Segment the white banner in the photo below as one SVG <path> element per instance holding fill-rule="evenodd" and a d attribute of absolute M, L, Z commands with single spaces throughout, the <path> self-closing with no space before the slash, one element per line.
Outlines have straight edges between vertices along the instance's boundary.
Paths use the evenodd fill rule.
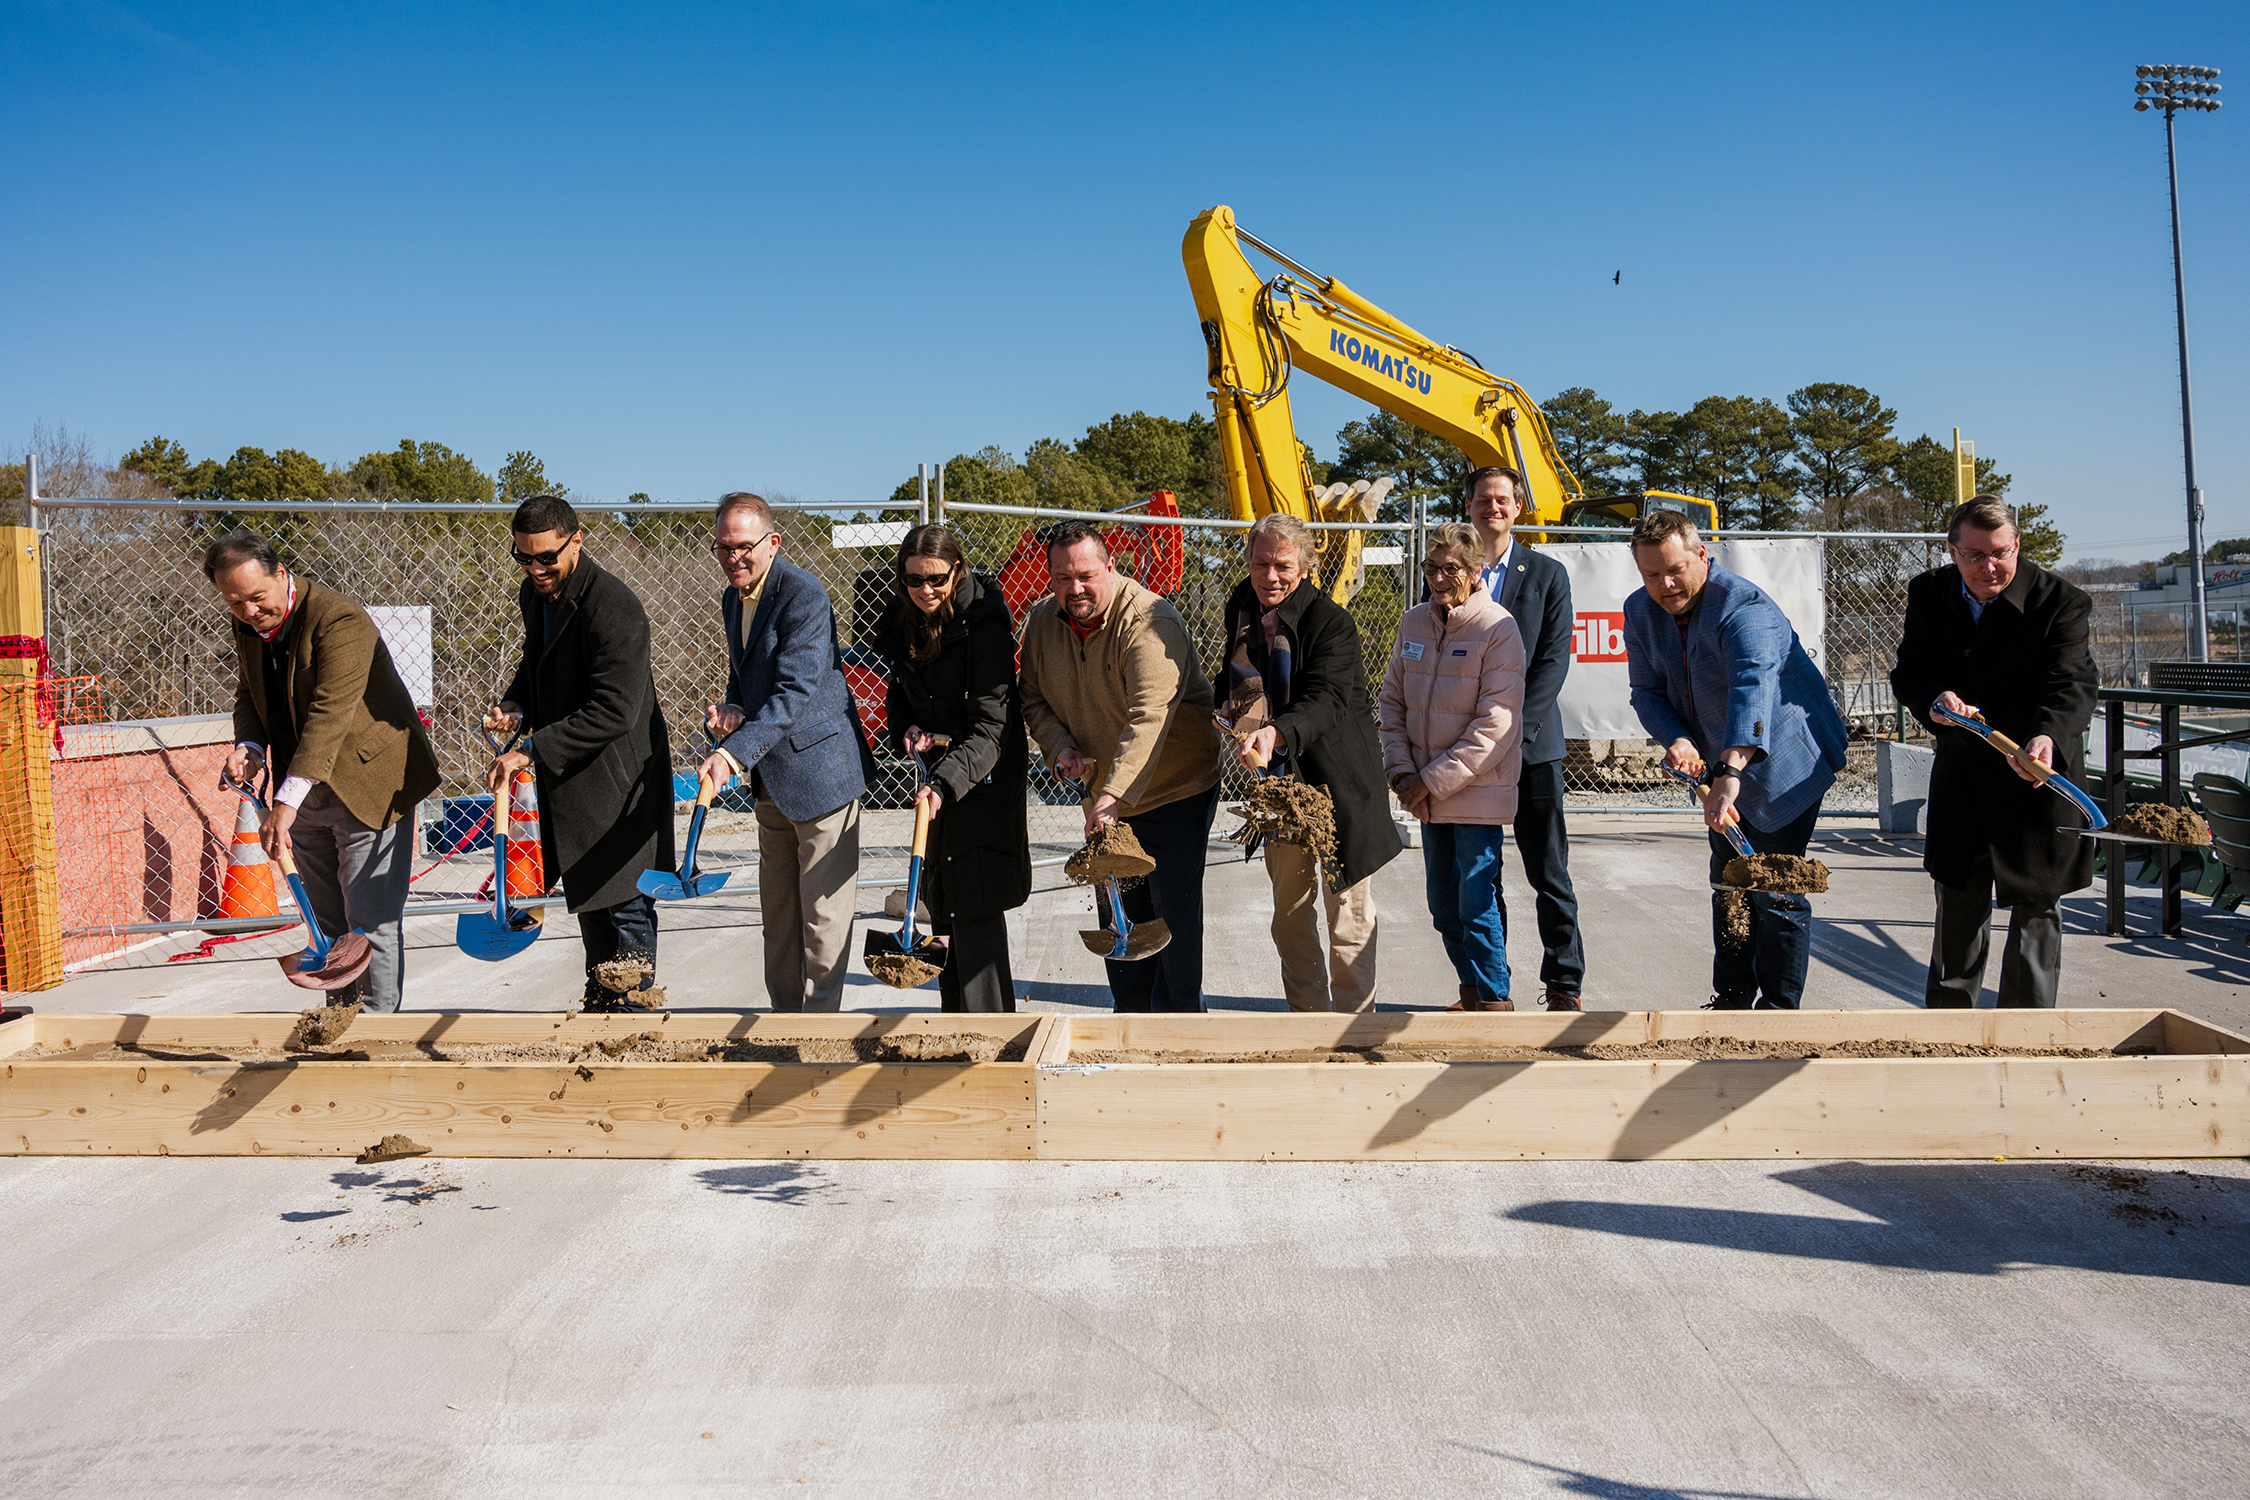
<path fill-rule="evenodd" d="M 1624 641 L 1624 600 L 1642 585 L 1630 546 L 1621 542 L 1557 542 L 1537 549 L 1561 562 L 1569 572 L 1576 623 L 1572 645 L 1573 663 L 1559 698 L 1566 739 L 1643 740 L 1648 737 L 1631 707 Z M 1783 609 L 1815 665 L 1824 668 L 1825 601 L 1824 543 L 1815 537 L 1801 540 L 1716 540 L 1709 543 L 1713 560 L 1763 589 Z"/>

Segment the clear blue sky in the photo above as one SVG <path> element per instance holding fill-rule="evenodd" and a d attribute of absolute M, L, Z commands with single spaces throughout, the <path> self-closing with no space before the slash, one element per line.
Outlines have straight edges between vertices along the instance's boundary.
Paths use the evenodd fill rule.
<path fill-rule="evenodd" d="M 1116 411 L 1201 409 L 1204 360 L 1177 246 L 1195 212 L 1223 201 L 1257 234 L 1544 395 L 1588 384 L 1624 410 L 1836 380 L 1870 386 L 1899 410 L 1903 435 L 1961 429 L 2016 477 L 2015 498 L 2053 505 L 2076 556 L 2153 556 L 2184 537 L 2161 121 L 2128 107 L 2135 62 L 2219 65 L 2238 102 L 2181 120 L 2199 452 L 2213 538 L 2250 534 L 2250 8 L 2237 4 L 1059 6 L 852 4 L 699 6 L 223 5 L 0 0 L 2 444 L 18 447 L 34 420 L 68 424 L 110 455 L 161 432 L 200 456 L 294 445 L 336 462 L 409 436 L 446 442 L 491 467 L 522 446 L 579 494 L 694 499 L 746 484 L 820 500 L 877 500 L 919 460 L 1079 432 Z M 1301 432 L 1324 455 L 1358 404 L 1299 383 Z"/>

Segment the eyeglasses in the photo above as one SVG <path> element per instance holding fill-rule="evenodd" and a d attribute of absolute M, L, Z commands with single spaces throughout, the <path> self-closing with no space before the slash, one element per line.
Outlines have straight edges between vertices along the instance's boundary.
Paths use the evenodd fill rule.
<path fill-rule="evenodd" d="M 534 553 L 528 553 L 511 547 L 510 555 L 515 563 L 522 567 L 553 567 L 578 539 L 574 537 L 560 548 Z"/>
<path fill-rule="evenodd" d="M 1421 565 L 1425 577 L 1440 580 L 1455 580 L 1471 576 L 1470 570 L 1457 564 L 1447 563 L 1434 563 L 1426 561 Z"/>
<path fill-rule="evenodd" d="M 949 567 L 941 571 L 925 573 L 906 572 L 904 576 L 905 586 L 909 589 L 932 589 L 943 588 L 950 580 L 955 569 Z"/>
<path fill-rule="evenodd" d="M 710 545 L 711 554 L 723 562 L 745 560 L 767 541 L 777 536 L 778 532 L 769 532 L 752 542 L 736 545 L 715 542 Z"/>
<path fill-rule="evenodd" d="M 1957 560 L 1964 566 L 1982 565 L 1987 562 L 2004 562 L 2015 556 L 2018 548 L 2012 546 L 1985 551 L 1956 549 Z"/>

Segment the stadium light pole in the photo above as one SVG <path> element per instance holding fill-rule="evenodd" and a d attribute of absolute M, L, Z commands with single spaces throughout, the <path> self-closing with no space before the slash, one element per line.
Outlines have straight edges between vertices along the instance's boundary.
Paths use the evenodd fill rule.
<path fill-rule="evenodd" d="M 2195 474 L 2195 454 L 2185 304 L 2174 117 L 2179 110 L 2215 111 L 2221 107 L 2217 68 L 2186 65 L 2143 65 L 2136 67 L 2135 111 L 2162 110 L 2165 122 L 2175 280 L 2175 300 L 2180 374 L 2189 550 L 2191 569 L 2191 620 L 2187 643 L 2190 661 L 2208 661 L 2208 621 L 2204 576 L 2203 505 Z"/>

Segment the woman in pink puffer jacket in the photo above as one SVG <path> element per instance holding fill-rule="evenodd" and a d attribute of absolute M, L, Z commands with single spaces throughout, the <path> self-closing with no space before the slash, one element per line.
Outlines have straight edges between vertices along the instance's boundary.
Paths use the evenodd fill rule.
<path fill-rule="evenodd" d="M 1386 778 L 1406 809 L 1422 823 L 1427 902 L 1461 986 L 1455 1009 L 1511 1011 L 1505 917 L 1499 887 L 1504 829 L 1515 817 L 1521 766 L 1521 719 L 1526 659 L 1518 624 L 1479 583 L 1483 542 L 1467 524 L 1447 523 L 1431 531 L 1423 569 L 1432 600 L 1405 613 L 1379 694 L 1380 735 Z"/>

